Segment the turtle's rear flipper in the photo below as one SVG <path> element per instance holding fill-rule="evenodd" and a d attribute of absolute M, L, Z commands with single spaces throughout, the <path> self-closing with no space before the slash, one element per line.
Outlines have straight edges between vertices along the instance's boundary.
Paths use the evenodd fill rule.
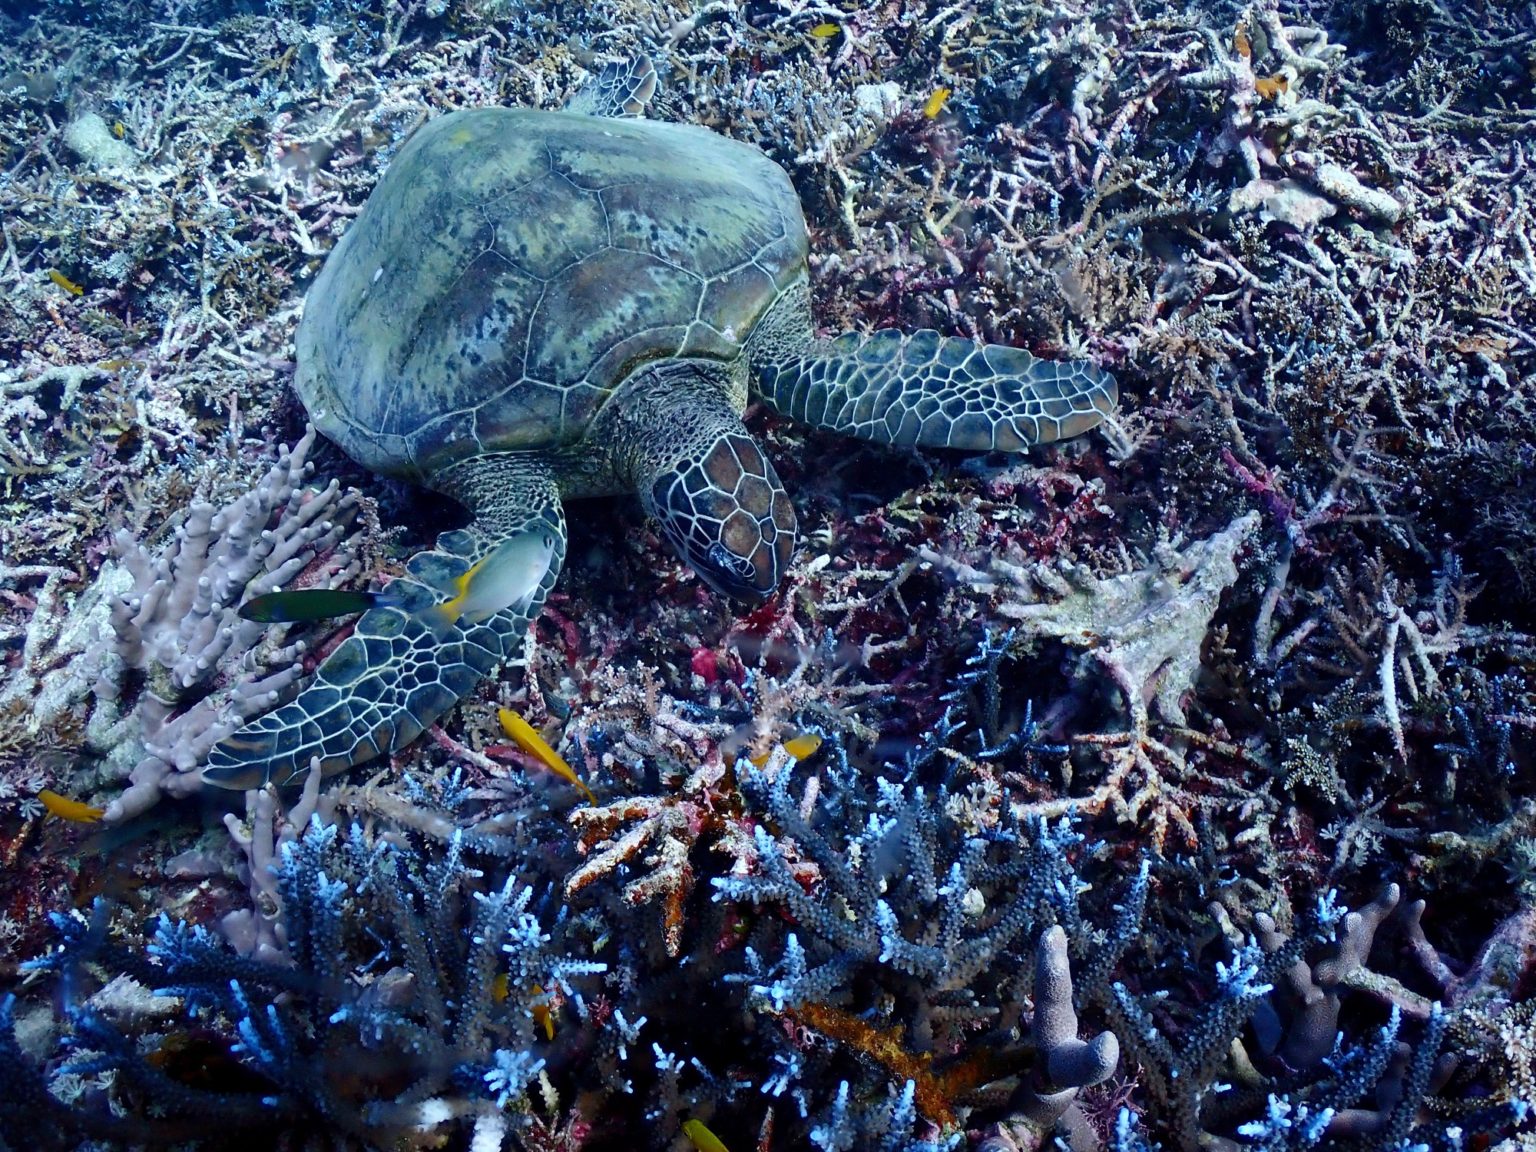
<path fill-rule="evenodd" d="M 519 653 L 529 624 L 537 616 L 565 560 L 565 528 L 557 488 L 543 470 L 513 454 L 470 459 L 443 477 L 445 489 L 477 512 L 473 527 L 440 535 L 437 550 L 416 555 L 407 566 L 408 576 L 389 585 L 389 604 L 364 612 L 353 631 L 320 666 L 313 681 L 292 701 L 252 721 L 213 747 L 201 776 L 207 784 L 230 789 L 247 789 L 301 778 L 317 757 L 326 776 L 406 747 L 498 665 Z M 458 579 L 508 539 L 538 529 L 555 539 L 549 566 L 530 597 L 483 620 L 446 620 L 433 607 L 452 597 Z"/>
<path fill-rule="evenodd" d="M 1031 445 L 1078 436 L 1096 426 L 1116 406 L 1117 388 L 1113 377 L 1088 362 L 1040 360 L 1022 349 L 946 337 L 928 329 L 908 334 L 892 329 L 865 334 L 850 333 L 831 341 L 815 341 L 801 353 L 752 360 L 761 394 L 778 411 L 811 424 L 880 443 L 980 451 L 1024 451 Z"/>

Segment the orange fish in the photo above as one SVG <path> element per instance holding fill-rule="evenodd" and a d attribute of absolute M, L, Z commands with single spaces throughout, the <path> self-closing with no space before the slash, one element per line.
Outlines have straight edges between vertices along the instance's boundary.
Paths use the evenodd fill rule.
<path fill-rule="evenodd" d="M 91 823 L 100 822 L 105 810 L 64 796 L 49 790 L 43 790 L 38 793 L 38 798 L 50 815 L 76 823 Z"/>
<path fill-rule="evenodd" d="M 782 742 L 782 746 L 787 753 L 797 761 L 802 761 L 815 753 L 822 743 L 822 738 L 812 733 L 803 733 Z M 756 767 L 761 768 L 766 766 L 771 756 L 772 752 L 749 758 Z"/>
<path fill-rule="evenodd" d="M 535 1004 L 531 1011 L 535 1021 L 543 1030 L 547 1040 L 552 1040 L 555 1034 L 555 1024 L 553 1012 L 548 1004 Z M 493 1000 L 497 1003 L 504 1003 L 510 994 L 510 983 L 508 974 L 500 973 L 493 980 L 491 992 Z M 535 996 L 543 995 L 543 990 L 540 985 L 534 983 L 530 989 Z"/>
<path fill-rule="evenodd" d="M 589 803 L 596 804 L 596 798 L 592 791 L 570 766 L 520 715 L 506 708 L 498 708 L 498 718 L 503 730 L 523 751 L 536 759 L 545 767 L 581 791 Z"/>

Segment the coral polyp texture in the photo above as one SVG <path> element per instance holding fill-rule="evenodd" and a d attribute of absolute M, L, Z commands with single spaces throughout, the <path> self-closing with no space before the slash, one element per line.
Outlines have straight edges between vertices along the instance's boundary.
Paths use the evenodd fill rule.
<path fill-rule="evenodd" d="M 223 1148 L 235 1131 L 282 1148 L 987 1150 L 1513 1152 L 1536 1143 L 1536 456 L 1533 9 L 1438 0 L 1174 5 L 735 2 L 51 0 L 0 16 L 0 1148 Z M 457 640 L 438 622 L 481 552 L 430 551 L 480 532 L 456 502 L 382 475 L 292 388 L 310 353 L 298 330 L 342 318 L 345 302 L 307 293 L 424 124 L 538 123 L 559 108 L 704 136 L 774 176 L 753 191 L 806 225 L 756 312 L 720 336 L 757 367 L 762 405 L 729 391 L 733 462 L 703 455 L 674 491 L 707 505 L 710 480 L 778 477 L 773 523 L 798 527 L 753 603 L 715 593 L 746 568 L 679 535 L 669 490 L 568 501 L 558 579 L 543 580 L 520 621 L 436 710 L 365 765 L 300 752 L 253 775 L 204 773 L 221 741 L 277 721 L 384 631 L 345 610 L 380 605 L 440 646 Z M 869 376 L 908 356 L 958 378 L 974 364 L 1055 365 L 1087 408 L 1040 411 L 1080 438 L 1009 453 L 1026 435 L 948 389 L 840 405 L 852 356 L 785 369 L 787 354 L 858 345 Z M 634 277 L 587 285 L 581 332 L 634 332 Z M 404 260 L 466 255 L 458 222 L 414 227 Z M 382 345 L 349 327 L 338 338 L 365 368 Z M 812 317 L 779 329 L 758 314 L 787 299 Z M 635 217 L 686 227 L 688 206 L 655 203 Z M 909 432 L 942 407 L 948 447 Z M 476 209 L 526 244 L 495 196 Z"/>

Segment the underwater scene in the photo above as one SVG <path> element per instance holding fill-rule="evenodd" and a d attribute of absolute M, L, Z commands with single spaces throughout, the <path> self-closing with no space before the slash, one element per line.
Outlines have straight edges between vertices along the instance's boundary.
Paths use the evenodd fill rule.
<path fill-rule="evenodd" d="M 982 1152 L 1534 1152 L 1536 1126 L 1536 6 L 1525 0 L 591 0 L 0 0 L 0 1149 Z"/>

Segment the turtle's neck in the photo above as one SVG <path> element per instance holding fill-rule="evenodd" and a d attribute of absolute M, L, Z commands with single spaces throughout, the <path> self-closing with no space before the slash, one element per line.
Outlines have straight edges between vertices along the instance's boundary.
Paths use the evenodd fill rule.
<path fill-rule="evenodd" d="M 663 360 L 631 376 L 607 403 L 595 422 L 588 440 L 607 445 L 617 476 L 629 487 L 645 494 L 658 477 L 670 473 L 681 459 L 701 456 L 723 435 L 734 432 L 746 436 L 739 414 L 745 406 L 745 381 L 737 382 L 730 367 L 715 360 Z"/>

